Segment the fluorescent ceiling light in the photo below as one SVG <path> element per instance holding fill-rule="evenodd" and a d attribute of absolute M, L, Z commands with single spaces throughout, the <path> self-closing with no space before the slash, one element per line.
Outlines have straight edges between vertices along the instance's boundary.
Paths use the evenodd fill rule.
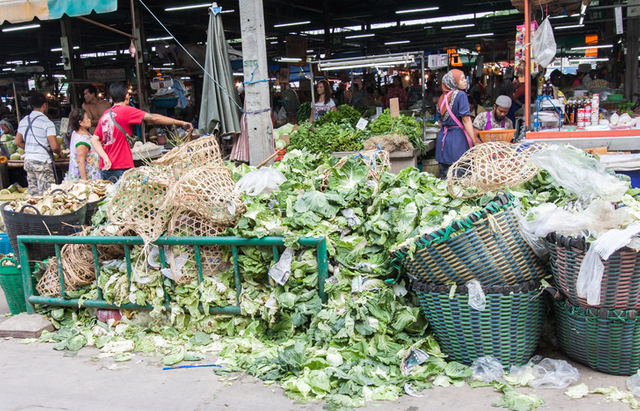
<path fill-rule="evenodd" d="M 152 38 L 148 38 L 147 40 L 148 42 L 157 41 L 171 40 L 174 37 L 168 36 L 164 37 Z"/>
<path fill-rule="evenodd" d="M 583 62 L 589 63 L 590 62 L 600 62 L 609 61 L 609 58 L 587 58 L 585 59 L 578 59 L 578 61 Z M 572 61 L 576 61 L 576 59 L 569 59 Z"/>
<path fill-rule="evenodd" d="M 66 76 L 67 75 L 59 74 L 54 74 L 53 77 L 58 78 L 65 78 Z"/>
<path fill-rule="evenodd" d="M 387 42 L 383 43 L 386 45 L 390 45 L 403 44 L 410 43 L 410 40 L 402 40 L 404 41 L 399 41 Z"/>
<path fill-rule="evenodd" d="M 278 44 L 278 41 L 271 41 L 270 44 Z"/>
<path fill-rule="evenodd" d="M 211 7 L 212 3 L 206 3 L 204 4 L 196 4 L 184 6 L 173 7 L 165 8 L 165 11 L 176 11 L 190 9 L 200 8 Z"/>
<path fill-rule="evenodd" d="M 287 23 L 277 24 L 273 26 L 274 28 L 277 27 L 285 27 L 299 25 L 304 25 L 312 23 L 309 21 L 300 21 L 302 22 L 297 22 Z"/>
<path fill-rule="evenodd" d="M 345 36 L 345 39 L 351 39 L 360 38 L 371 37 L 375 36 L 375 33 L 367 33 L 369 34 L 364 34 L 348 36 Z"/>
<path fill-rule="evenodd" d="M 40 26 L 40 24 L 34 24 L 32 25 L 27 25 L 23 26 L 13 27 L 6 28 L 1 31 L 5 32 L 8 32 L 22 30 L 28 29 L 39 28 Z"/>
<path fill-rule="evenodd" d="M 371 28 L 372 30 L 377 29 L 381 29 L 393 27 L 395 27 L 399 24 L 396 22 L 385 22 L 383 23 L 377 23 L 371 24 Z"/>
<path fill-rule="evenodd" d="M 318 62 L 318 68 L 321 70 L 334 70 L 370 67 L 385 67 L 398 65 L 415 63 L 415 56 L 408 54 L 399 54 L 384 55 L 382 56 L 370 56 L 355 58 L 338 59 Z"/>
<path fill-rule="evenodd" d="M 566 15 L 554 16 L 549 17 L 549 19 L 558 19 L 565 18 L 569 17 L 569 16 L 565 14 Z"/>
<path fill-rule="evenodd" d="M 164 70 L 171 70 L 171 68 L 161 67 L 163 68 L 155 67 L 151 69 L 154 70 L 160 71 Z"/>
<path fill-rule="evenodd" d="M 307 53 L 312 53 L 315 51 L 313 50 L 307 50 Z"/>
<path fill-rule="evenodd" d="M 594 49 L 607 48 L 611 48 L 614 46 L 611 44 L 607 44 L 603 45 L 596 45 L 590 46 L 576 47 L 572 47 L 571 50 L 581 50 Z"/>
<path fill-rule="evenodd" d="M 5 63 L 8 64 L 15 64 L 19 65 L 23 64 L 23 61 L 22 60 L 18 60 L 16 61 L 9 61 Z"/>
<path fill-rule="evenodd" d="M 58 63 L 55 65 L 60 66 L 64 66 L 64 63 Z"/>
<path fill-rule="evenodd" d="M 573 25 L 559 26 L 553 28 L 557 30 L 564 29 L 577 28 L 584 27 L 584 24 L 579 24 L 575 25 Z"/>
<path fill-rule="evenodd" d="M 439 9 L 439 7 L 428 7 L 426 8 L 410 9 L 406 10 L 402 10 L 396 11 L 396 14 L 412 13 L 417 12 L 434 11 Z"/>
<path fill-rule="evenodd" d="M 233 75 L 236 76 L 241 77 L 245 75 L 241 72 L 234 72 Z"/>
<path fill-rule="evenodd" d="M 432 18 L 403 21 L 400 22 L 401 25 L 413 25 L 422 24 L 426 25 L 434 23 L 450 22 L 455 21 L 468 20 L 482 18 L 495 13 L 496 12 L 482 12 L 480 13 L 472 13 L 439 17 Z"/>
<path fill-rule="evenodd" d="M 52 51 L 50 52 L 61 52 L 62 50 L 62 48 L 55 48 L 50 50 Z"/>
<path fill-rule="evenodd" d="M 184 80 L 191 80 L 191 78 L 189 77 L 182 77 L 179 79 Z"/>
<path fill-rule="evenodd" d="M 440 28 L 445 29 L 453 29 L 462 28 L 473 27 L 476 25 L 472 24 L 461 24 L 463 25 L 445 26 Z"/>
<path fill-rule="evenodd" d="M 297 62 L 301 62 L 302 60 L 301 58 L 289 57 L 282 57 L 278 59 L 276 59 L 276 61 L 285 62 L 290 62 L 294 63 Z"/>
<path fill-rule="evenodd" d="M 3 68 L 2 71 L 13 71 L 13 68 Z"/>
<path fill-rule="evenodd" d="M 467 38 L 478 37 L 485 37 L 492 36 L 495 34 L 492 32 L 490 33 L 482 33 L 476 34 L 466 35 Z"/>
<path fill-rule="evenodd" d="M 221 13 L 231 13 L 236 11 L 233 9 L 229 9 L 231 10 L 222 10 Z"/>

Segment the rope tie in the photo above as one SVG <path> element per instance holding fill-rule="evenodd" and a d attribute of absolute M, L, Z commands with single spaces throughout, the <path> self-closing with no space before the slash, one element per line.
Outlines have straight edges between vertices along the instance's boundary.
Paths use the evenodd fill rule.
<path fill-rule="evenodd" d="M 492 214 L 488 213 L 487 214 L 487 219 L 489 223 L 491 231 L 495 234 L 499 231 L 501 235 L 505 233 L 497 220 Z"/>

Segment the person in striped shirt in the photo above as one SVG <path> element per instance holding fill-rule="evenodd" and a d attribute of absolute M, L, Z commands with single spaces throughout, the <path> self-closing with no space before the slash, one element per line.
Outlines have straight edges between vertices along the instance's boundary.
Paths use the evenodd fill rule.
<path fill-rule="evenodd" d="M 25 150 L 24 163 L 24 170 L 26 171 L 29 191 L 32 196 L 42 195 L 51 185 L 56 183 L 54 171 L 53 153 L 60 154 L 60 147 L 56 138 L 56 130 L 52 121 L 46 116 L 49 106 L 46 96 L 39 92 L 34 92 L 30 99 L 30 104 L 34 110 L 20 121 L 14 143 Z"/>

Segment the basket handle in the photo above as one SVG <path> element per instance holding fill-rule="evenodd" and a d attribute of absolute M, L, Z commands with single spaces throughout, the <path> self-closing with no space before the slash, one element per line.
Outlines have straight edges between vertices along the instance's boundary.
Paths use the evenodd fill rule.
<path fill-rule="evenodd" d="M 2 189 L 1 191 L 0 189 L 0 194 L 7 194 L 11 195 L 14 193 L 12 193 L 7 189 Z"/>
<path fill-rule="evenodd" d="M 2 266 L 2 263 L 5 261 L 9 261 L 13 263 L 16 267 L 19 265 L 17 261 L 14 259 L 9 257 L 5 257 L 1 259 L 0 260 L 0 266 Z"/>
<path fill-rule="evenodd" d="M 63 194 L 68 195 L 68 193 L 64 190 L 60 188 L 54 190 L 49 194 L 54 194 L 58 192 L 62 192 Z"/>
<path fill-rule="evenodd" d="M 19 212 L 21 213 L 25 211 L 23 210 L 27 207 L 34 209 L 36 211 L 37 215 L 42 215 L 38 209 L 34 206 L 29 204 L 25 204 L 20 210 Z"/>

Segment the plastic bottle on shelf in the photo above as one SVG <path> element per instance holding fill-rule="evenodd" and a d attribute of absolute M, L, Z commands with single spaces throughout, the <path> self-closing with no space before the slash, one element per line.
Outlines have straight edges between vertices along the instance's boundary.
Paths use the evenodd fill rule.
<path fill-rule="evenodd" d="M 591 100 L 587 98 L 585 102 L 585 127 L 591 125 L 591 108 L 592 108 L 591 104 Z"/>

